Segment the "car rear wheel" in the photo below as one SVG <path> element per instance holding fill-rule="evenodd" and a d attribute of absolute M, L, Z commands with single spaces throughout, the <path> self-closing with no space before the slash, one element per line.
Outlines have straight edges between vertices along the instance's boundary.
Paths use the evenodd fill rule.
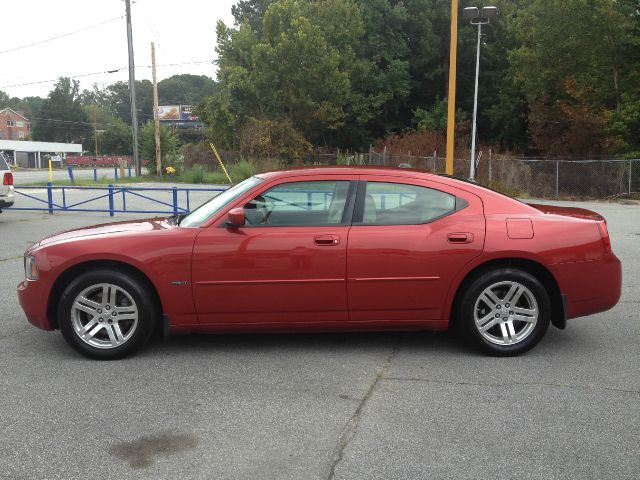
<path fill-rule="evenodd" d="M 84 273 L 71 282 L 65 290 L 60 300 L 58 308 L 58 317 L 60 329 L 65 339 L 75 350 L 88 357 L 98 359 L 112 359 L 121 358 L 140 348 L 151 336 L 157 315 L 154 300 L 144 282 L 139 279 L 116 270 L 105 270 Z"/>
<path fill-rule="evenodd" d="M 526 272 L 514 269 L 499 269 L 485 273 L 471 281 L 462 297 L 457 319 L 467 337 L 476 345 L 486 352 L 495 355 L 504 356 L 517 355 L 525 352 L 535 346 L 544 336 L 550 321 L 550 301 L 548 293 L 537 278 Z"/>

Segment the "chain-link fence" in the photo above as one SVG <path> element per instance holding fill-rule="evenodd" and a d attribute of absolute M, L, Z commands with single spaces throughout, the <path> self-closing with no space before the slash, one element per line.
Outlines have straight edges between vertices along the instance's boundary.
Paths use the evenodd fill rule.
<path fill-rule="evenodd" d="M 513 195 L 520 195 L 541 198 L 605 198 L 634 193 L 640 191 L 640 159 L 614 159 L 598 160 L 522 158 L 500 155 L 480 156 L 477 164 L 476 181 Z M 445 173 L 446 161 L 445 157 L 432 156 L 394 155 L 393 154 L 373 152 L 345 156 L 345 163 L 352 164 L 391 166 L 409 165 L 412 167 L 440 173 Z M 469 178 L 470 159 L 454 160 L 454 175 Z"/>
<path fill-rule="evenodd" d="M 512 196 L 539 198 L 582 199 L 615 197 L 640 192 L 640 159 L 560 159 L 519 157 L 481 153 L 477 161 L 476 176 L 477 182 Z M 364 153 L 332 152 L 316 151 L 297 161 L 282 161 L 278 159 L 252 159 L 258 172 L 293 166 L 335 165 L 407 166 L 437 173 L 445 173 L 446 159 L 436 154 L 425 156 L 406 154 L 392 154 L 388 151 L 377 152 L 372 149 Z M 468 179 L 470 171 L 470 158 L 459 158 L 454 160 L 454 175 Z M 229 151 L 221 152 L 222 160 L 231 167 L 244 158 L 239 152 Z M 204 150 L 203 156 L 208 157 L 212 168 L 216 168 L 217 163 L 209 151 Z M 203 159 L 198 159 L 195 163 L 201 163 Z"/>

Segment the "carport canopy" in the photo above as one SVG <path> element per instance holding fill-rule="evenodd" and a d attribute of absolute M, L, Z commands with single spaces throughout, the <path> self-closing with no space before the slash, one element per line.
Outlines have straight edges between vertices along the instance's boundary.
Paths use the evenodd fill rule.
<path fill-rule="evenodd" d="M 52 142 L 26 141 L 22 140 L 0 140 L 0 151 L 12 152 L 13 165 L 17 165 L 17 153 L 35 153 L 35 164 L 36 168 L 42 168 L 41 153 L 60 153 L 64 154 L 71 153 L 82 153 L 82 144 L 76 144 Z"/>

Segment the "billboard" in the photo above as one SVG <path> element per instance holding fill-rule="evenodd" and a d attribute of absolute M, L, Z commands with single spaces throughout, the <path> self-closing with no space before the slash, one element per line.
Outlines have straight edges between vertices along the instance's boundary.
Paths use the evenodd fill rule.
<path fill-rule="evenodd" d="M 158 117 L 160 121 L 176 121 L 180 120 L 180 106 L 174 105 L 169 106 L 158 106 Z"/>
<path fill-rule="evenodd" d="M 158 106 L 158 117 L 160 121 L 175 122 L 198 122 L 199 120 L 198 116 L 192 113 L 192 106 L 188 105 L 171 105 L 167 106 Z"/>

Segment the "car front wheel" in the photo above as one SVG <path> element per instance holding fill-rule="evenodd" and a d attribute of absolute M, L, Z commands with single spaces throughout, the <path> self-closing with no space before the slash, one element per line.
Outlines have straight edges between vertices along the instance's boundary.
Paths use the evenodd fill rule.
<path fill-rule="evenodd" d="M 156 318 L 156 308 L 145 284 L 139 279 L 119 271 L 111 270 L 93 272 L 86 272 L 78 277 L 68 285 L 61 298 L 58 309 L 58 317 L 60 329 L 65 339 L 75 350 L 88 357 L 98 359 L 114 359 L 124 357 L 142 346 L 150 338 Z"/>
<path fill-rule="evenodd" d="M 526 272 L 515 269 L 500 269 L 485 273 L 472 281 L 464 293 L 458 314 L 458 319 L 467 337 L 476 345 L 486 352 L 495 355 L 505 356 L 521 354 L 535 346 L 544 336 L 550 321 L 550 300 L 547 291 L 537 278 Z"/>

